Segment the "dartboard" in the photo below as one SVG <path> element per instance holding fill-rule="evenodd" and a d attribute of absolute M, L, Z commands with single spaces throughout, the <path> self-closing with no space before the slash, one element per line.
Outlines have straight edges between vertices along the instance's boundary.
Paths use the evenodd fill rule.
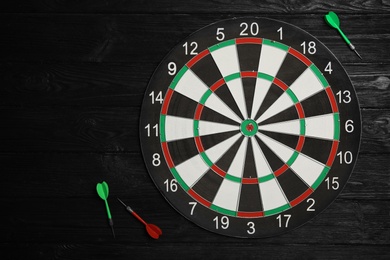
<path fill-rule="evenodd" d="M 145 164 L 152 179 L 162 194 L 177 211 L 194 223 L 212 232 L 235 237 L 266 237 L 283 233 L 306 223 L 332 203 L 347 182 L 357 158 L 361 131 L 360 109 L 352 83 L 339 61 L 319 40 L 303 30 L 290 24 L 275 20 L 260 18 L 235 18 L 214 23 L 194 33 L 174 47 L 158 66 L 147 87 L 142 106 L 140 118 L 140 141 Z"/>

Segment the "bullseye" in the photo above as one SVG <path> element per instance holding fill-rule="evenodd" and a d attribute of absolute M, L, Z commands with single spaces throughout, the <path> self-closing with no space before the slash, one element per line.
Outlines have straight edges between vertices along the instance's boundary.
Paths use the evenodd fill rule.
<path fill-rule="evenodd" d="M 257 125 L 256 121 L 255 121 L 251 119 L 245 119 L 241 124 L 240 129 L 243 135 L 248 137 L 252 137 L 253 136 L 257 133 L 258 129 L 258 125 Z"/>

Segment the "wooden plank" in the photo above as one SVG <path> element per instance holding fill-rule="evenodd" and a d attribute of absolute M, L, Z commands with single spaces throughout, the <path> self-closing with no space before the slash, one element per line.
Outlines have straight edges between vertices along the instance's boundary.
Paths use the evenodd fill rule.
<path fill-rule="evenodd" d="M 162 15 L 158 14 L 148 15 L 92 15 L 82 16 L 78 15 L 20 14 L 5 14 L 0 17 L 0 27 L 3 39 L 0 43 L 0 58 L 1 62 L 20 61 L 37 61 L 41 62 L 54 61 L 113 62 L 127 62 L 136 64 L 144 60 L 149 61 L 154 64 L 158 63 L 171 48 L 190 34 L 206 25 L 219 20 L 241 15 L 211 15 L 207 14 L 181 15 Z M 386 64 L 390 63 L 390 57 L 387 44 L 390 38 L 390 14 L 367 14 L 363 20 L 360 16 L 350 15 L 345 15 L 342 20 L 348 20 L 348 27 L 344 30 L 364 58 L 364 63 L 380 62 Z M 335 30 L 331 29 L 324 21 L 323 14 L 309 16 L 305 15 L 267 15 L 267 17 L 278 19 L 298 26 L 316 36 L 328 46 L 340 60 L 343 63 L 362 63 L 349 49 Z"/>
<path fill-rule="evenodd" d="M 0 63 L 0 71 L 4 76 L 0 78 L 0 94 L 2 97 L 1 107 L 40 107 L 44 106 L 57 107 L 140 107 L 148 81 L 158 64 L 150 62 L 141 61 L 137 64 L 131 63 L 38 63 L 34 62 L 30 63 Z"/>
<path fill-rule="evenodd" d="M 33 243 L 37 241 L 44 243 L 60 243 L 68 240 L 74 243 L 82 243 L 99 242 L 110 243 L 114 242 L 107 220 L 104 203 L 97 195 L 91 198 L 74 197 L 70 198 L 53 198 L 1 200 L 3 210 L 8 213 L 0 215 L 0 220 L 8 225 L 0 228 L 3 235 L 0 239 L 0 243 Z M 390 223 L 388 217 L 388 213 L 390 209 L 390 200 L 347 200 L 337 199 L 326 210 L 303 226 L 285 234 L 261 240 L 254 240 L 253 244 L 287 244 L 291 243 L 300 244 L 318 244 L 318 240 L 323 244 L 333 244 L 390 245 Z M 200 228 L 180 215 L 160 196 L 130 197 L 111 188 L 110 206 L 117 238 L 115 242 L 119 243 L 136 244 L 148 243 L 152 239 L 145 233 L 145 227 L 130 215 L 114 198 L 118 196 L 130 205 L 149 222 L 156 224 L 163 230 L 163 235 L 159 241 L 172 244 L 189 243 L 206 243 L 215 244 L 221 240 L 221 236 Z M 237 243 L 246 241 L 224 237 L 223 242 L 228 243 Z"/>
<path fill-rule="evenodd" d="M 130 1 L 112 0 L 108 2 L 100 0 L 88 0 L 75 2 L 54 0 L 50 1 L 40 0 L 33 1 L 10 1 L 2 8 L 1 12 L 22 13 L 126 13 L 217 13 L 225 13 L 234 12 L 259 14 L 280 13 L 292 13 L 296 14 L 305 13 L 324 13 L 331 10 L 343 13 L 347 12 L 360 14 L 371 13 L 385 13 L 390 11 L 389 4 L 385 1 L 380 2 L 373 0 L 364 1 L 364 3 L 358 0 L 337 2 L 337 4 L 324 2 L 319 0 L 315 0 L 308 2 L 303 1 L 297 2 L 270 0 L 258 1 L 254 0 L 240 1 L 227 0 L 223 1 L 197 0 L 199 1 L 184 2 L 179 0 L 173 1 L 166 0 L 154 1 L 150 1 L 134 0 Z"/>
<path fill-rule="evenodd" d="M 2 98 L 1 107 L 73 107 L 77 106 L 88 107 L 140 107 L 148 81 L 158 64 L 156 60 L 142 60 L 136 63 L 65 63 L 41 63 L 37 62 L 25 63 L 16 62 L 8 63 L 0 63 L 0 71 L 4 76 L 0 78 L 0 94 Z M 390 94 L 389 90 L 390 80 L 390 64 L 371 64 L 369 70 L 366 64 L 347 64 L 345 67 L 357 92 L 361 108 L 390 108 Z"/>
<path fill-rule="evenodd" d="M 20 153 L 0 154 L 3 174 L 6 178 L 2 178 L 2 184 L 8 191 L 1 197 L 12 199 L 53 198 L 95 197 L 94 184 L 106 180 L 118 194 L 125 194 L 138 199 L 156 197 L 160 196 L 146 170 L 141 153 L 55 153 L 48 152 L 44 153 Z M 340 198 L 354 200 L 390 200 L 390 193 L 388 186 L 388 177 L 390 173 L 390 167 L 389 154 L 360 154 L 353 173 L 345 188 L 342 192 Z"/>
<path fill-rule="evenodd" d="M 24 107 L 22 108 L 3 108 L 1 143 L 0 152 L 42 152 L 46 151 L 67 152 L 140 152 L 139 142 L 138 127 L 140 108 L 81 107 L 47 107 L 37 108 Z M 362 137 L 360 153 L 390 153 L 390 142 L 388 142 L 390 134 L 390 109 L 362 109 Z"/>
<path fill-rule="evenodd" d="M 65 260 L 88 259 L 114 259 L 163 259 L 230 259 L 239 254 L 239 258 L 252 259 L 267 258 L 292 259 L 326 259 L 387 259 L 390 255 L 387 245 L 383 246 L 349 245 L 347 250 L 346 245 L 326 245 L 322 244 L 312 245 L 299 245 L 292 243 L 281 245 L 264 244 L 249 242 L 245 244 L 241 243 L 218 243 L 217 246 L 204 244 L 202 242 L 191 244 L 182 243 L 173 245 L 157 241 L 151 241 L 143 244 L 111 243 L 82 243 L 66 242 L 53 244 L 47 243 L 32 243 L 0 244 L 0 250 L 6 255 L 12 256 L 12 259 L 19 260 L 24 260 L 26 255 L 34 259 L 52 259 Z"/>

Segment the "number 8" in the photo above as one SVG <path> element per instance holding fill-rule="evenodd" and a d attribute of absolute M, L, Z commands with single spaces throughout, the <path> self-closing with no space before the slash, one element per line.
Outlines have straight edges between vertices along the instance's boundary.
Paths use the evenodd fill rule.
<path fill-rule="evenodd" d="M 154 153 L 152 157 L 153 160 L 152 161 L 153 166 L 157 167 L 158 166 L 161 164 L 160 158 L 160 154 L 156 153 Z"/>

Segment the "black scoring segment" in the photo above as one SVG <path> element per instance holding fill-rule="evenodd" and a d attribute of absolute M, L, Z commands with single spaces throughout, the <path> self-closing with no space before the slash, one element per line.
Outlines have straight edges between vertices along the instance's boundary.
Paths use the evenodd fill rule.
<path fill-rule="evenodd" d="M 301 152 L 306 155 L 324 164 L 327 162 L 329 155 L 331 151 L 333 141 L 315 138 L 313 138 L 306 136 L 305 139 L 303 147 Z"/>
<path fill-rule="evenodd" d="M 286 171 L 277 177 L 277 179 L 282 190 L 284 191 L 285 195 L 289 201 L 291 201 L 295 199 L 302 194 L 308 189 L 308 187 L 291 169 L 287 169 Z"/>
<path fill-rule="evenodd" d="M 212 202 L 217 193 L 220 186 L 224 178 L 221 176 L 215 173 L 213 170 L 209 169 L 197 182 L 192 188 L 195 192 L 205 199 L 210 202 Z"/>
<path fill-rule="evenodd" d="M 261 45 L 259 44 L 237 44 L 236 46 L 239 59 L 240 70 L 243 71 L 258 71 L 258 67 L 261 51 Z"/>
<path fill-rule="evenodd" d="M 298 143 L 299 136 L 297 135 L 293 135 L 281 133 L 274 132 L 268 131 L 260 130 L 260 132 L 283 144 L 293 149 L 295 149 Z"/>
<path fill-rule="evenodd" d="M 254 158 L 252 145 L 251 138 L 247 137 L 244 138 L 248 138 L 248 142 L 247 147 L 245 162 L 243 176 L 245 178 L 257 178 L 257 176 L 255 164 L 255 160 Z"/>
<path fill-rule="evenodd" d="M 177 92 L 173 92 L 170 102 L 170 105 L 169 105 L 167 114 L 170 115 L 192 119 L 194 116 L 196 108 L 198 103 L 187 97 Z"/>
<path fill-rule="evenodd" d="M 240 193 L 240 197 L 238 211 L 247 212 L 251 212 L 262 211 L 263 209 L 260 193 L 259 189 L 259 185 L 255 184 L 242 184 Z"/>
<path fill-rule="evenodd" d="M 209 135 L 201 136 L 202 144 L 203 144 L 203 148 L 206 150 L 218 144 L 235 135 L 239 133 L 238 129 L 237 131 L 233 131 Z"/>
<path fill-rule="evenodd" d="M 289 86 L 308 68 L 304 63 L 292 55 L 286 55 L 286 56 L 276 76 L 279 79 Z"/>
<path fill-rule="evenodd" d="M 211 55 L 209 54 L 204 57 L 192 66 L 191 69 L 204 83 L 210 87 L 216 82 L 222 78 L 222 76 L 220 72 Z"/>
<path fill-rule="evenodd" d="M 188 138 L 184 139 L 168 142 L 168 146 L 171 156 L 172 159 L 175 165 L 178 165 L 183 162 L 191 158 L 199 153 L 196 147 L 195 143 L 194 138 Z"/>
<path fill-rule="evenodd" d="M 251 115 L 251 113 L 253 102 L 256 85 L 256 78 L 242 78 L 242 82 L 244 91 L 245 98 L 247 109 L 248 115 Z"/>
<path fill-rule="evenodd" d="M 305 117 L 309 117 L 314 116 L 327 114 L 332 113 L 332 109 L 331 106 L 330 101 L 325 90 L 323 90 L 310 97 L 306 99 L 301 102 L 305 115 Z"/>

